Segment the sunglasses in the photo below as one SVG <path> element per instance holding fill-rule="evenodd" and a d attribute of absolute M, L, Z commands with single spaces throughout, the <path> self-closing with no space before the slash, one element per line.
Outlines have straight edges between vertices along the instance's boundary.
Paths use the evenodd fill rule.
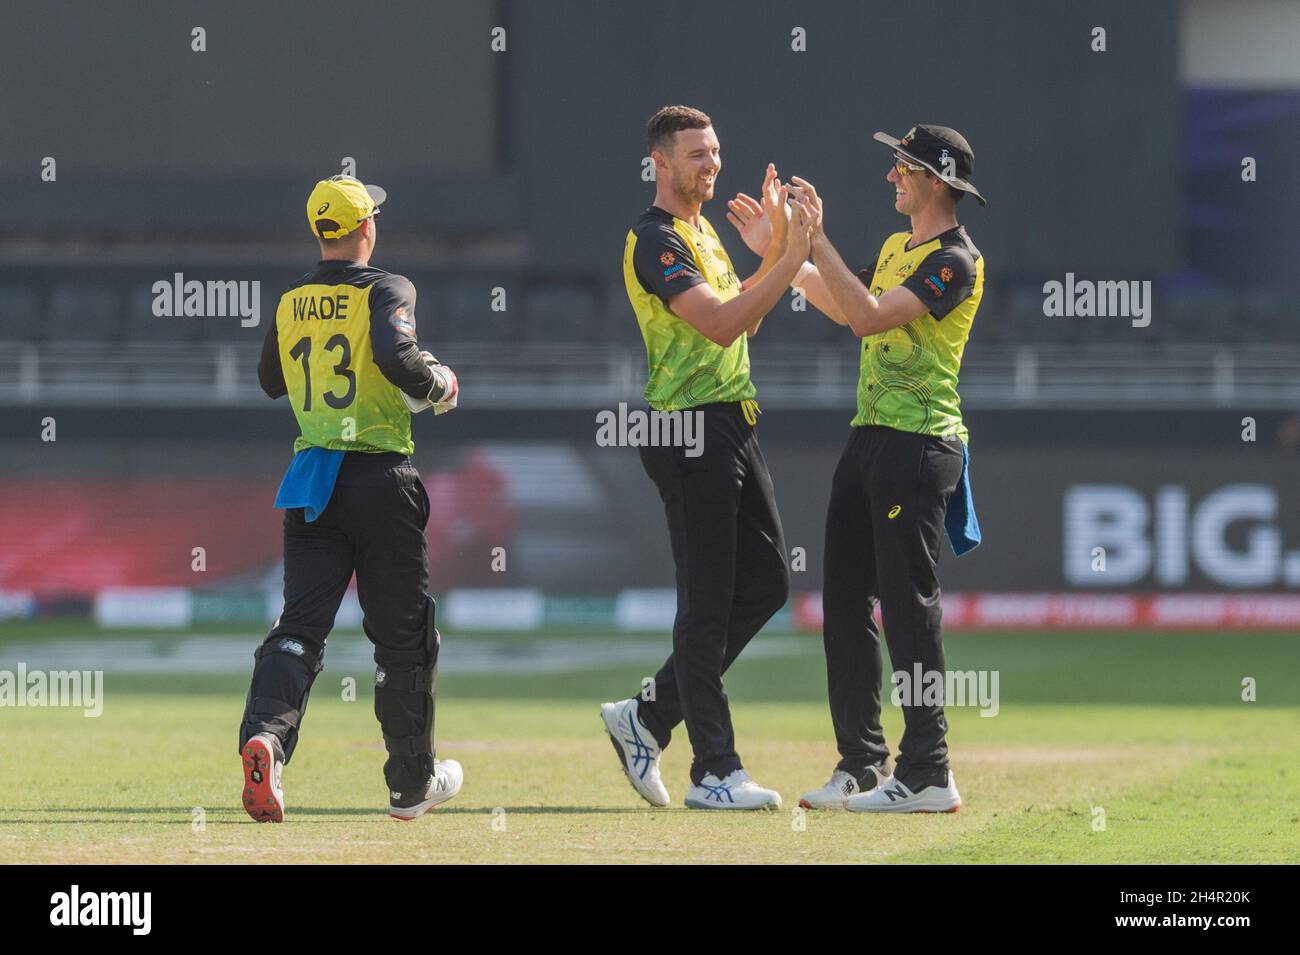
<path fill-rule="evenodd" d="M 915 173 L 926 171 L 926 167 L 919 165 L 915 165 L 908 162 L 896 155 L 895 158 L 894 167 L 900 177 L 905 177 Z"/>

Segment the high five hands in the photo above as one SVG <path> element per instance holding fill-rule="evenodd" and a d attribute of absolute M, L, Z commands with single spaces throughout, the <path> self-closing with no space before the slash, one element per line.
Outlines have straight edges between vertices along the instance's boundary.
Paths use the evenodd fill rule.
<path fill-rule="evenodd" d="M 788 189 L 779 181 L 775 165 L 768 163 L 760 190 L 761 202 L 744 193 L 738 193 L 735 198 L 728 201 L 728 221 L 737 229 L 748 248 L 755 254 L 761 257 L 765 255 L 773 239 L 783 245 L 791 213 L 787 206 Z"/>
<path fill-rule="evenodd" d="M 741 192 L 728 202 L 727 219 L 740 234 L 747 247 L 756 255 L 764 256 L 773 240 L 783 246 L 789 238 L 807 256 L 811 238 L 820 231 L 822 215 L 821 201 L 812 185 L 799 177 L 793 177 L 790 184 L 780 183 L 775 165 L 768 163 L 761 189 L 762 203 Z"/>
<path fill-rule="evenodd" d="M 811 235 L 814 240 L 822 234 L 823 216 L 823 203 L 813 184 L 795 175 L 791 180 L 790 193 L 794 198 L 794 206 L 809 220 Z"/>

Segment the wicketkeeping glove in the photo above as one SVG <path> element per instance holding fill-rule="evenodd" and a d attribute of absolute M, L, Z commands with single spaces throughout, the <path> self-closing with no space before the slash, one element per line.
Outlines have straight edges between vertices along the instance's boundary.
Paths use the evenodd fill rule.
<path fill-rule="evenodd" d="M 457 407 L 458 393 L 458 380 L 456 374 L 450 367 L 443 365 L 432 355 L 426 355 L 425 362 L 433 373 L 429 394 L 424 398 L 414 398 L 402 391 L 402 397 L 411 413 L 418 413 L 432 407 L 437 415 L 453 410 Z M 430 396 L 437 391 L 442 396 L 435 402 Z"/>

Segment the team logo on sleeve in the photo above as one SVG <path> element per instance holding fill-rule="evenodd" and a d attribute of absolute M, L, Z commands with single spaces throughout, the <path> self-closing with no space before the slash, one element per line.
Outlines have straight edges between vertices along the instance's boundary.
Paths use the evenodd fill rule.
<path fill-rule="evenodd" d="M 950 282 L 952 279 L 954 274 L 952 268 L 944 266 L 940 271 L 940 279 L 945 283 Z"/>
<path fill-rule="evenodd" d="M 389 319 L 390 323 L 398 333 L 414 337 L 415 333 L 415 326 L 413 321 L 407 308 L 405 306 L 396 308 Z"/>
<path fill-rule="evenodd" d="M 661 253 L 660 261 L 667 267 L 662 271 L 663 276 L 666 281 L 672 281 L 685 273 L 685 264 L 676 261 L 675 255 L 669 252 Z"/>

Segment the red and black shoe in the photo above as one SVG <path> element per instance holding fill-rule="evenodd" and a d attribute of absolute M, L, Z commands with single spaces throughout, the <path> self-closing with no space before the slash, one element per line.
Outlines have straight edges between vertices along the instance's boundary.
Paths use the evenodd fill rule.
<path fill-rule="evenodd" d="M 253 736 L 244 746 L 241 752 L 244 769 L 244 783 L 241 796 L 244 807 L 251 818 L 258 822 L 284 822 L 284 799 L 281 784 L 281 777 L 284 763 L 279 743 L 273 736 L 264 733 Z"/>

